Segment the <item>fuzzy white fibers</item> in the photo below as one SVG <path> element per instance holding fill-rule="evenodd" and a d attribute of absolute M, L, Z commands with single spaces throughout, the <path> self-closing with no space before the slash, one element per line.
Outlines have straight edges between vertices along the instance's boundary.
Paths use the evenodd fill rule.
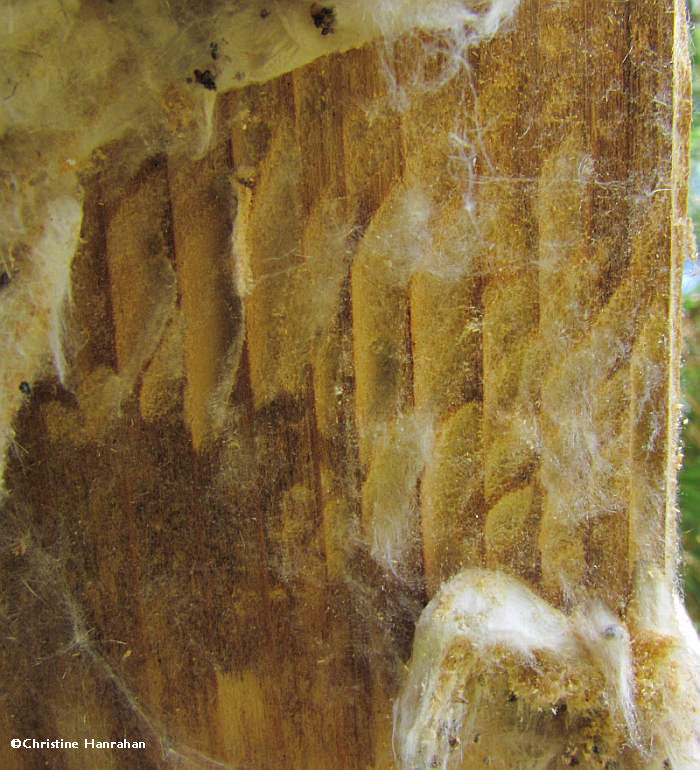
<path fill-rule="evenodd" d="M 60 377 L 64 377 L 65 369 L 61 340 L 63 312 L 69 297 L 70 281 L 70 265 L 78 241 L 82 216 L 82 202 L 72 197 L 64 197 L 48 202 L 45 209 L 44 228 L 29 257 L 25 274 L 5 288 L 0 306 L 0 338 L 3 353 L 0 364 L 0 385 L 2 392 L 0 411 L 0 481 L 4 470 L 5 455 L 12 438 L 12 419 L 24 396 L 18 388 L 22 380 L 31 384 L 47 358 L 51 357 Z"/>
<path fill-rule="evenodd" d="M 362 490 L 362 506 L 365 518 L 365 525 L 373 559 L 397 576 L 401 565 L 406 563 L 405 553 L 418 543 L 418 514 L 417 485 L 434 446 L 434 424 L 430 414 L 417 412 L 398 417 L 383 427 L 375 439 L 373 459 L 367 478 Z"/>
<path fill-rule="evenodd" d="M 3 59 L 3 80 L 0 91 L 0 267 L 13 277 L 25 269 L 24 254 L 37 261 L 22 278 L 22 287 L 41 305 L 48 292 L 63 297 L 69 281 L 70 255 L 66 258 L 66 243 L 72 242 L 72 225 L 63 227 L 55 247 L 47 249 L 45 236 L 56 228 L 46 218 L 47 202 L 73 194 L 76 176 L 89 160 L 93 151 L 113 141 L 128 137 L 132 150 L 131 165 L 156 152 L 181 152 L 201 157 L 209 146 L 216 93 L 270 79 L 324 55 L 357 47 L 384 35 L 387 40 L 412 29 L 447 31 L 454 38 L 472 45 L 493 35 L 513 17 L 520 0 L 439 0 L 375 2 L 368 0 L 336 0 L 327 11 L 303 0 L 210 0 L 198 5 L 185 0 L 137 0 L 113 3 L 84 0 L 8 0 L 0 5 L 0 47 Z M 19 337 L 14 292 L 2 292 L 0 313 L 7 335 Z M 18 369 L 4 356 L 4 367 L 13 366 L 13 388 L 3 390 L 0 400 L 11 405 L 0 426 L 4 443 L 19 400 L 12 392 Z M 59 333 L 54 319 L 44 327 L 61 369 Z M 48 254 L 60 255 L 48 266 L 45 261 Z M 62 298 L 49 313 L 53 319 Z"/>
<path fill-rule="evenodd" d="M 367 269 L 374 281 L 380 280 L 387 288 L 397 286 L 403 288 L 407 286 L 412 275 L 419 270 L 427 270 L 427 264 L 434 252 L 430 224 L 433 213 L 433 203 L 424 190 L 417 186 L 398 183 L 392 190 L 374 216 L 370 225 L 362 240 L 355 263 L 359 269 Z"/>
<path fill-rule="evenodd" d="M 146 130 L 150 142 L 167 142 L 157 126 L 172 119 L 171 109 L 189 108 L 198 114 L 200 152 L 204 147 L 214 92 L 264 81 L 303 65 L 320 56 L 357 47 L 381 35 L 391 37 L 412 29 L 447 30 L 474 43 L 492 36 L 515 14 L 520 0 L 494 0 L 489 3 L 454 0 L 396 0 L 378 3 L 367 0 L 339 0 L 332 4 L 332 15 L 322 23 L 314 15 L 314 5 L 302 0 L 247 0 L 235 3 L 219 0 L 206 3 L 207 13 L 197 13 L 187 0 L 136 0 L 130 3 L 94 3 L 77 0 L 8 0 L 0 10 L 0 37 L 5 75 L 0 116 L 0 136 L 22 129 L 52 137 L 56 149 L 79 157 L 130 129 Z"/>
<path fill-rule="evenodd" d="M 529 709 L 532 714 L 543 710 L 536 694 L 549 680 L 566 672 L 566 680 L 586 686 L 596 679 L 602 683 L 601 697 L 590 702 L 591 708 L 607 708 L 611 724 L 625 736 L 628 745 L 639 745 L 635 707 L 631 641 L 625 626 L 601 604 L 585 606 L 569 617 L 551 606 L 518 579 L 500 572 L 468 568 L 443 585 L 424 610 L 416 626 L 413 651 L 406 681 L 394 708 L 394 744 L 403 768 L 447 768 L 455 745 L 471 743 L 465 734 L 486 711 L 493 710 L 493 723 L 497 723 L 496 693 L 482 692 L 475 683 L 480 676 L 519 666 L 532 669 L 543 684 L 524 696 L 520 710 Z M 542 741 L 540 758 L 531 757 L 534 767 L 544 767 L 564 747 L 553 738 L 551 744 Z M 524 733 L 533 728 L 526 720 L 517 731 Z M 561 697 L 572 694 L 564 688 Z"/>
<path fill-rule="evenodd" d="M 580 646 L 595 663 L 605 682 L 605 697 L 614 723 L 625 725 L 628 738 L 631 744 L 639 746 L 639 740 L 634 693 L 634 675 L 630 634 L 627 629 L 606 606 L 599 602 L 592 602 L 575 613 L 570 620 L 573 633 Z"/>
<path fill-rule="evenodd" d="M 652 649 L 661 647 L 666 652 L 657 657 L 653 680 L 643 683 L 651 708 L 647 718 L 646 729 L 647 747 L 653 756 L 668 761 L 673 770 L 689 770 L 700 767 L 700 641 L 680 595 L 669 583 L 668 579 L 656 569 L 639 565 L 636 573 L 635 590 L 630 613 L 635 635 L 641 645 L 649 645 Z"/>

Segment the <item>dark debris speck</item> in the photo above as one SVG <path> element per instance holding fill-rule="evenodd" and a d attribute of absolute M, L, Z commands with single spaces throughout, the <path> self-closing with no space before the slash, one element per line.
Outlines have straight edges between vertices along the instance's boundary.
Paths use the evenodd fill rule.
<path fill-rule="evenodd" d="M 30 384 L 26 381 L 22 381 L 19 386 L 19 390 L 25 395 L 31 395 L 31 388 Z"/>
<path fill-rule="evenodd" d="M 311 7 L 310 11 L 312 19 L 316 28 L 320 29 L 323 36 L 334 32 L 334 25 L 336 20 L 334 8 L 326 6 L 322 7 L 315 3 Z"/>
<path fill-rule="evenodd" d="M 196 82 L 209 90 L 216 90 L 216 84 L 214 75 L 212 74 L 210 70 L 206 70 L 202 71 L 198 69 L 195 69 L 193 74 Z"/>
<path fill-rule="evenodd" d="M 624 636 L 621 627 L 616 624 L 610 624 L 603 629 L 602 634 L 605 639 L 620 639 Z"/>

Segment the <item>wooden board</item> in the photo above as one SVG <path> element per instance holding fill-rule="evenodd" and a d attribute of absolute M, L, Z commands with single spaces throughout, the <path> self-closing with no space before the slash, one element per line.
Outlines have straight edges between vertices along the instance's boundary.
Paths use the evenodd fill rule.
<path fill-rule="evenodd" d="M 486 566 L 518 576 L 557 607 L 596 597 L 634 625 L 630 604 L 637 571 L 654 566 L 672 580 L 677 568 L 675 485 L 678 385 L 678 302 L 684 253 L 689 101 L 686 62 L 672 0 L 523 2 L 512 29 L 467 52 L 458 72 L 446 74 L 452 62 L 448 39 L 422 33 L 327 57 L 268 83 L 218 95 L 214 149 L 200 161 L 157 155 L 133 174 L 122 171 L 120 142 L 107 146 L 83 177 L 86 199 L 80 247 L 73 263 L 68 388 L 50 376 L 36 384 L 16 420 L 16 445 L 6 475 L 1 579 L 3 632 L 0 671 L 6 707 L 0 722 L 0 764 L 7 768 L 153 768 L 166 766 L 340 770 L 393 767 L 392 709 L 421 609 L 443 581 L 465 567 Z M 145 741 L 146 749 L 12 751 L 13 737 Z"/>

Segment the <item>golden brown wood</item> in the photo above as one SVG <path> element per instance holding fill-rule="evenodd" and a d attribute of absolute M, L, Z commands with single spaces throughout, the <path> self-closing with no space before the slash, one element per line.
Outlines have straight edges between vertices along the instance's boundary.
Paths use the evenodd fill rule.
<path fill-rule="evenodd" d="M 419 33 L 326 57 L 270 82 L 218 95 L 212 151 L 199 161 L 157 155 L 134 172 L 120 170 L 126 144 L 111 144 L 99 169 L 83 174 L 86 197 L 81 244 L 72 266 L 74 347 L 68 386 L 46 376 L 16 417 L 17 453 L 8 458 L 2 556 L 3 637 L 0 672 L 7 707 L 0 723 L 0 763 L 4 767 L 126 768 L 209 767 L 341 770 L 393 768 L 391 708 L 411 652 L 415 619 L 442 582 L 466 567 L 486 566 L 517 576 L 560 609 L 598 597 L 633 628 L 639 571 L 658 568 L 671 580 L 677 568 L 675 489 L 680 268 L 687 239 L 683 209 L 687 178 L 688 98 L 679 4 L 664 0 L 542 2 L 523 0 L 513 28 L 472 50 L 456 76 L 439 80 L 450 63 L 436 34 Z M 146 750 L 12 752 L 7 746 L 11 736 L 145 740 Z M 465 753 L 462 767 L 484 766 L 480 753 Z"/>

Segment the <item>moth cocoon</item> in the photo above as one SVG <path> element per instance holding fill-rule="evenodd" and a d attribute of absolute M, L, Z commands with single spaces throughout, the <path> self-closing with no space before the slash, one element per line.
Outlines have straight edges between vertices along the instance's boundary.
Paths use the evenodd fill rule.
<path fill-rule="evenodd" d="M 464 726 L 473 722 L 469 711 L 474 707 L 466 693 L 472 678 L 507 659 L 533 666 L 537 665 L 536 653 L 546 651 L 557 657 L 574 657 L 576 646 L 566 617 L 549 605 L 516 579 L 497 572 L 475 569 L 461 572 L 442 587 L 422 613 L 416 627 L 412 657 L 403 690 L 394 707 L 394 743 L 403 767 L 448 767 L 452 743 L 462 736 Z"/>
<path fill-rule="evenodd" d="M 697 703 L 699 663 L 697 638 L 678 597 L 662 592 L 649 592 L 640 611 L 647 621 L 655 620 L 655 629 L 635 627 L 634 638 L 623 621 L 600 602 L 582 603 L 570 616 L 553 607 L 516 578 L 497 571 L 466 569 L 444 584 L 419 617 L 406 680 L 394 707 L 394 746 L 403 768 L 460 768 L 468 750 L 474 763 L 486 751 L 492 765 L 508 767 L 513 756 L 523 757 L 518 768 L 546 768 L 552 760 L 571 758 L 618 762 L 623 752 L 633 752 L 640 762 L 670 760 L 673 767 L 694 768 L 700 759 L 700 734 Z"/>
<path fill-rule="evenodd" d="M 636 674 L 642 735 L 655 758 L 667 761 L 674 770 L 691 770 L 700 766 L 700 641 L 680 595 L 666 576 L 659 569 L 640 562 L 636 569 L 634 595 L 628 612 L 635 639 Z"/>

